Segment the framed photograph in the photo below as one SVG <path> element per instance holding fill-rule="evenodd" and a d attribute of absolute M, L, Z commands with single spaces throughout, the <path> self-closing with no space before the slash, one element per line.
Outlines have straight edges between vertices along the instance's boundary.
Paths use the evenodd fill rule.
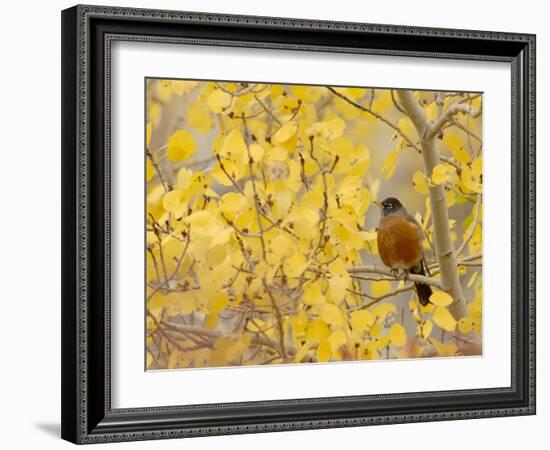
<path fill-rule="evenodd" d="M 62 12 L 62 184 L 63 188 L 62 373 L 62 437 L 76 444 L 535 414 L 535 35 L 89 6 L 76 6 Z"/>

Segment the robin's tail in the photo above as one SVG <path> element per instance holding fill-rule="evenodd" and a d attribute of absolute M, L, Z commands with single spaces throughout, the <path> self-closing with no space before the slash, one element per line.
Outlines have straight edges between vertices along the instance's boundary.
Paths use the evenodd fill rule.
<path fill-rule="evenodd" d="M 419 301 L 422 306 L 425 306 L 430 303 L 430 297 L 433 292 L 431 286 L 426 284 L 419 283 L 415 283 L 415 287 L 418 297 Z M 422 275 L 426 275 L 423 262 L 417 267 L 412 269 L 411 268 L 411 273 L 416 274 Z"/>

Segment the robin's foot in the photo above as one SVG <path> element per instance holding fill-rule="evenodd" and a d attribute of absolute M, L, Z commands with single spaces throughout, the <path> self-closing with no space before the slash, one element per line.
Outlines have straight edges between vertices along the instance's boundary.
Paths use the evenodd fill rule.
<path fill-rule="evenodd" d="M 397 279 L 400 278 L 399 271 L 399 269 L 395 268 L 391 268 L 390 271 L 393 277 Z"/>
<path fill-rule="evenodd" d="M 409 270 L 403 270 L 402 274 L 401 279 L 406 282 L 409 280 L 409 276 L 410 274 Z"/>

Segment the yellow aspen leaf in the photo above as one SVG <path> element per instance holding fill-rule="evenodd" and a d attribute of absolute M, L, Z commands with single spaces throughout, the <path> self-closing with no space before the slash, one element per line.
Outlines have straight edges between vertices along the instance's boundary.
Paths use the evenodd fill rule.
<path fill-rule="evenodd" d="M 304 333 L 308 325 L 309 321 L 307 314 L 302 309 L 290 318 L 290 322 L 293 332 L 295 335 Z"/>
<path fill-rule="evenodd" d="M 321 306 L 320 316 L 321 320 L 328 324 L 333 325 L 341 325 L 344 321 L 341 310 L 337 306 L 333 304 L 328 303 Z"/>
<path fill-rule="evenodd" d="M 184 221 L 194 227 L 196 232 L 200 232 L 203 234 L 209 234 L 209 228 L 213 227 L 219 223 L 216 215 L 212 211 L 206 210 L 201 210 L 203 211 L 198 211 L 184 218 Z"/>
<path fill-rule="evenodd" d="M 381 280 L 379 281 L 373 281 L 371 284 L 371 292 L 372 296 L 377 297 L 379 297 L 385 295 L 389 293 L 391 289 L 391 284 L 389 281 L 385 280 Z"/>
<path fill-rule="evenodd" d="M 458 329 L 461 333 L 466 334 L 471 332 L 473 328 L 473 322 L 471 318 L 467 317 L 462 317 L 458 322 L 458 326 L 457 324 Z"/>
<path fill-rule="evenodd" d="M 347 292 L 346 290 L 350 287 L 351 283 L 351 277 L 347 274 L 333 274 L 329 280 L 329 288 L 328 292 L 330 301 L 336 304 L 340 304 L 344 299 Z"/>
<path fill-rule="evenodd" d="M 146 359 L 146 368 L 149 369 L 154 360 L 152 354 L 149 352 L 147 352 Z"/>
<path fill-rule="evenodd" d="M 166 154 L 169 159 L 175 162 L 185 160 L 194 154 L 196 147 L 195 141 L 191 133 L 185 130 L 178 130 L 172 134 L 168 140 L 167 147 L 167 152 Z"/>
<path fill-rule="evenodd" d="M 330 343 L 325 341 L 325 342 L 320 343 L 318 347 L 316 353 L 318 363 L 319 362 L 325 362 L 329 361 L 332 355 L 332 351 Z"/>
<path fill-rule="evenodd" d="M 302 361 L 312 346 L 312 342 L 307 342 L 299 348 L 294 357 L 294 361 L 297 363 L 303 362 Z"/>
<path fill-rule="evenodd" d="M 189 292 L 178 293 L 174 292 L 167 295 L 163 295 L 158 293 L 148 302 L 147 307 L 151 311 L 166 309 L 169 315 L 187 315 L 196 309 L 196 297 L 194 292 L 188 291 Z"/>
<path fill-rule="evenodd" d="M 305 337 L 307 341 L 312 342 L 319 342 L 327 338 L 330 334 L 330 330 L 326 323 L 321 320 L 315 320 L 310 322 L 306 330 Z"/>
<path fill-rule="evenodd" d="M 278 97 L 282 95 L 285 90 L 282 85 L 271 85 L 271 89 L 269 91 L 269 95 L 270 95 L 272 99 L 276 99 Z"/>
<path fill-rule="evenodd" d="M 295 252 L 292 256 L 284 261 L 283 266 L 285 274 L 290 277 L 299 277 L 306 268 L 308 264 L 307 260 L 303 254 L 299 252 Z"/>
<path fill-rule="evenodd" d="M 238 212 L 244 212 L 249 205 L 248 200 L 246 197 L 239 193 L 233 192 L 228 192 L 221 197 L 219 201 L 219 209 L 223 214 L 227 214 L 231 217 Z"/>
<path fill-rule="evenodd" d="M 228 243 L 231 238 L 231 237 L 235 231 L 230 227 L 226 227 L 221 231 L 214 236 L 210 242 L 210 247 L 214 247 L 217 245 L 224 245 Z"/>
<path fill-rule="evenodd" d="M 380 321 L 378 321 L 370 328 L 369 332 L 370 336 L 375 337 L 376 337 L 381 333 L 382 329 L 382 325 Z"/>
<path fill-rule="evenodd" d="M 276 193 L 275 198 L 275 204 L 277 208 L 277 212 L 279 213 L 279 218 L 287 215 L 292 205 L 294 196 L 292 192 L 288 189 L 284 189 Z"/>
<path fill-rule="evenodd" d="M 239 166 L 229 160 L 225 160 L 221 165 L 217 164 L 212 171 L 211 174 L 214 180 L 218 183 L 224 186 L 233 186 L 233 181 L 237 181 L 242 177 L 242 172 Z"/>
<path fill-rule="evenodd" d="M 327 340 L 331 347 L 331 349 L 334 355 L 342 346 L 343 346 L 347 343 L 347 339 L 345 333 L 341 330 L 337 330 L 332 333 Z"/>
<path fill-rule="evenodd" d="M 388 303 L 383 303 L 378 305 L 373 308 L 371 313 L 375 318 L 377 317 L 379 321 L 383 320 L 390 312 L 396 313 L 396 307 L 394 304 Z"/>
<path fill-rule="evenodd" d="M 430 180 L 433 185 L 439 185 L 444 183 L 450 180 L 452 176 L 456 173 L 456 169 L 452 166 L 448 164 L 442 163 L 436 165 L 433 169 Z"/>
<path fill-rule="evenodd" d="M 447 293 L 443 291 L 434 291 L 430 297 L 430 302 L 434 304 L 435 305 L 445 307 L 453 303 L 453 298 Z"/>
<path fill-rule="evenodd" d="M 463 164 L 467 164 L 471 160 L 471 156 L 465 149 L 461 148 L 452 152 L 455 159 L 459 161 L 459 162 Z"/>
<path fill-rule="evenodd" d="M 162 203 L 165 210 L 171 212 L 175 211 L 182 207 L 182 203 L 184 202 L 185 198 L 183 191 L 178 190 L 174 190 L 168 192 L 164 195 Z"/>
<path fill-rule="evenodd" d="M 482 158 L 481 156 L 475 159 L 474 159 L 471 165 L 471 172 L 472 176 L 476 179 L 479 179 L 482 174 Z"/>
<path fill-rule="evenodd" d="M 431 303 L 426 303 L 428 304 L 424 305 L 419 304 L 420 311 L 424 314 L 428 314 L 432 313 L 435 307 L 435 305 Z"/>
<path fill-rule="evenodd" d="M 425 106 L 424 105 L 424 110 L 429 120 L 433 121 L 436 119 L 437 115 L 437 107 L 436 102 L 433 102 L 429 104 Z"/>
<path fill-rule="evenodd" d="M 281 233 L 274 238 L 271 242 L 271 250 L 277 261 L 279 261 L 284 258 L 290 257 L 295 251 L 296 247 L 292 239 L 286 234 Z"/>
<path fill-rule="evenodd" d="M 346 126 L 345 122 L 340 118 L 335 118 L 325 122 L 318 122 L 314 123 L 311 127 L 306 130 L 306 134 L 309 136 L 319 136 L 324 138 L 328 140 L 333 140 L 341 136 L 345 130 Z"/>
<path fill-rule="evenodd" d="M 225 309 L 228 303 L 228 297 L 226 293 L 222 292 L 217 292 L 209 298 L 208 303 L 208 309 L 211 314 L 217 314 Z"/>
<path fill-rule="evenodd" d="M 195 172 L 191 177 L 186 185 L 184 189 L 185 194 L 189 197 L 193 197 L 199 195 L 203 195 L 207 186 L 206 182 L 206 178 L 203 172 Z"/>
<path fill-rule="evenodd" d="M 203 325 L 206 329 L 213 330 L 218 326 L 219 322 L 219 318 L 218 314 L 207 314 L 204 320 Z"/>
<path fill-rule="evenodd" d="M 374 322 L 374 319 L 369 311 L 365 310 L 360 310 L 354 311 L 350 314 L 350 320 L 352 328 L 357 331 L 362 332 L 366 330 L 367 328 L 371 327 Z"/>
<path fill-rule="evenodd" d="M 375 96 L 372 102 L 372 109 L 377 112 L 382 113 L 392 105 L 393 101 L 391 95 L 391 89 L 382 89 L 380 90 L 375 90 Z M 368 116 L 372 116 L 369 113 Z"/>
<path fill-rule="evenodd" d="M 305 287 L 301 299 L 304 304 L 309 305 L 321 304 L 326 302 L 325 297 L 322 295 L 321 290 L 318 284 L 310 284 Z"/>
<path fill-rule="evenodd" d="M 227 256 L 228 256 L 227 249 L 225 245 L 216 245 L 207 250 L 206 257 L 206 262 L 210 267 L 214 267 L 219 265 L 224 262 Z"/>
<path fill-rule="evenodd" d="M 410 118 L 406 117 L 402 117 L 399 121 L 398 124 L 400 131 L 404 134 L 409 137 L 413 136 L 413 133 L 415 133 L 415 128 Z"/>
<path fill-rule="evenodd" d="M 182 167 L 178 172 L 177 176 L 176 185 L 177 189 L 183 190 L 187 185 L 189 181 L 193 175 L 193 173 L 191 169 L 184 167 Z"/>
<path fill-rule="evenodd" d="M 473 179 L 472 173 L 471 169 L 467 166 L 463 166 L 462 171 L 461 178 L 462 188 L 468 192 L 482 193 L 482 185 L 478 182 Z"/>
<path fill-rule="evenodd" d="M 148 182 L 153 178 L 154 174 L 154 168 L 152 163 L 149 158 L 146 161 L 146 181 L 148 181 Z"/>
<path fill-rule="evenodd" d="M 244 157 L 247 156 L 247 147 L 245 141 L 241 132 L 239 128 L 233 128 L 227 135 L 224 139 L 223 144 L 219 152 L 220 156 L 223 156 L 234 161 L 234 162 L 247 161 L 247 158 Z"/>
<path fill-rule="evenodd" d="M 190 104 L 187 110 L 186 119 L 191 126 L 198 131 L 202 133 L 208 133 L 212 129 L 213 123 L 209 108 L 206 104 L 201 101 L 197 101 Z"/>
<path fill-rule="evenodd" d="M 418 325 L 417 332 L 418 335 L 424 340 L 428 339 L 431 334 L 433 327 L 433 322 L 428 319 Z"/>
<path fill-rule="evenodd" d="M 432 315 L 432 319 L 435 323 L 437 325 L 441 328 L 445 330 L 450 332 L 454 330 L 456 326 L 457 322 L 446 308 L 440 306 L 436 306 Z"/>
<path fill-rule="evenodd" d="M 454 344 L 445 344 L 437 340 L 432 338 L 431 341 L 435 347 L 439 356 L 455 356 L 457 352 L 457 346 Z"/>
<path fill-rule="evenodd" d="M 189 92 L 193 90 L 200 83 L 196 81 L 182 80 L 170 80 L 168 82 L 173 93 L 180 96 Z"/>
<path fill-rule="evenodd" d="M 273 143 L 280 144 L 288 141 L 291 137 L 295 135 L 298 129 L 298 125 L 296 121 L 289 121 L 284 124 L 276 131 L 272 137 Z"/>
<path fill-rule="evenodd" d="M 406 344 L 407 340 L 406 332 L 404 328 L 401 324 L 395 323 L 390 327 L 389 334 L 389 338 L 392 344 L 398 347 L 402 347 Z"/>
<path fill-rule="evenodd" d="M 390 179 L 393 174 L 395 170 L 397 162 L 398 151 L 394 150 L 389 152 L 380 170 L 381 174 L 383 174 L 385 179 Z"/>
<path fill-rule="evenodd" d="M 251 145 L 250 146 L 250 154 L 254 162 L 258 162 L 261 161 L 264 156 L 265 152 L 264 148 L 261 145 L 257 144 L 253 144 Z"/>
<path fill-rule="evenodd" d="M 210 95 L 208 99 L 208 107 L 215 113 L 219 114 L 223 113 L 227 111 L 231 108 L 232 104 L 232 95 L 219 89 L 215 89 Z"/>
<path fill-rule="evenodd" d="M 413 176 L 413 181 L 412 179 L 413 186 L 416 192 L 417 192 L 424 195 L 428 193 L 428 185 L 425 178 L 424 173 L 421 171 L 416 171 Z"/>
<path fill-rule="evenodd" d="M 464 141 L 458 134 L 454 132 L 449 131 L 444 134 L 443 139 L 444 143 L 453 155 L 453 157 L 457 160 L 462 164 L 466 164 L 470 162 L 471 158 L 470 154 L 464 149 L 465 145 Z"/>

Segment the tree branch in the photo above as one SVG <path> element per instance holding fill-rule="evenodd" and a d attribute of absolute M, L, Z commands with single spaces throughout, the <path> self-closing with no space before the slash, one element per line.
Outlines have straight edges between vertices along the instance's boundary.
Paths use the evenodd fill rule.
<path fill-rule="evenodd" d="M 353 311 L 368 308 L 387 298 L 398 295 L 404 292 L 407 292 L 414 289 L 414 284 L 411 284 L 398 288 L 386 294 L 378 296 L 371 296 L 362 292 L 355 291 L 353 290 L 347 289 L 347 291 L 357 295 L 371 299 L 368 303 L 355 306 L 349 308 L 348 311 Z"/>
<path fill-rule="evenodd" d="M 464 296 L 458 274 L 456 257 L 453 249 L 449 226 L 449 218 L 443 185 L 434 185 L 429 187 L 429 194 L 432 212 L 432 219 L 436 256 L 439 264 L 442 286 L 455 300 L 450 309 L 453 315 L 457 319 L 464 316 L 466 310 Z M 397 94 L 402 105 L 417 130 L 418 134 L 421 138 L 421 145 L 426 175 L 430 177 L 435 166 L 440 163 L 440 156 L 435 144 L 434 139 L 440 130 L 454 114 L 461 111 L 462 106 L 453 105 L 446 110 L 432 126 L 430 122 L 422 108 L 410 90 L 399 90 Z M 468 104 L 468 112 L 472 109 Z"/>
<path fill-rule="evenodd" d="M 474 117 L 477 113 L 477 110 L 468 104 L 460 103 L 456 103 L 449 106 L 441 115 L 432 125 L 428 127 L 429 131 L 426 135 L 425 139 L 430 140 L 434 138 L 442 129 L 448 122 L 452 121 L 454 115 L 460 112 L 470 114 Z"/>
<path fill-rule="evenodd" d="M 386 276 L 397 281 L 400 281 L 400 279 L 395 277 L 393 273 L 388 269 L 372 265 L 363 265 L 361 266 L 351 266 L 347 268 L 347 272 L 353 277 L 353 274 L 372 273 Z M 415 274 L 408 274 L 407 279 L 411 281 L 430 285 L 438 288 L 443 290 L 442 284 L 437 280 L 426 276 Z"/>

